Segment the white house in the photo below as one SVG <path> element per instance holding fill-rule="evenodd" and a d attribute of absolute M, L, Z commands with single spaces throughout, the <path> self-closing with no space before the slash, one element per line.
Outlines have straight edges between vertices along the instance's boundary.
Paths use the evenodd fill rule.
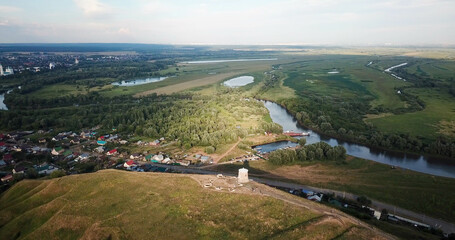
<path fill-rule="evenodd" d="M 162 162 L 164 160 L 164 156 L 161 154 L 157 155 L 156 155 L 152 157 L 152 160 L 159 161 L 157 162 Z"/>

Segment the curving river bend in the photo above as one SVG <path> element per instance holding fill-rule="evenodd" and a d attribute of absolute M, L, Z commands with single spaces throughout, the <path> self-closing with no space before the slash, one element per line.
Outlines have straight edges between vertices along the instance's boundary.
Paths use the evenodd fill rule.
<path fill-rule="evenodd" d="M 344 147 L 349 155 L 399 167 L 433 175 L 455 178 L 455 159 L 453 161 L 420 155 L 416 155 L 403 153 L 398 153 L 389 151 L 379 150 L 357 144 L 349 143 L 332 138 L 322 136 L 314 132 L 299 125 L 296 119 L 283 107 L 273 102 L 265 101 L 265 106 L 269 111 L 273 122 L 280 124 L 283 128 L 284 131 L 304 132 L 310 132 L 310 136 L 306 137 L 308 144 L 324 141 L 332 146 L 340 145 Z"/>

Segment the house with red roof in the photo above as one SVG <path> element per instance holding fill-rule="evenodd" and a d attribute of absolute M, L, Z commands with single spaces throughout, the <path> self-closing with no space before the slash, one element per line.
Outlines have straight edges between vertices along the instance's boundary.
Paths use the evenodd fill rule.
<path fill-rule="evenodd" d="M 113 150 L 108 151 L 107 155 L 109 156 L 118 154 L 118 153 L 117 149 L 113 149 Z"/>
<path fill-rule="evenodd" d="M 13 181 L 13 175 L 10 174 L 1 178 L 1 181 L 5 183 L 10 182 L 12 179 Z"/>
<path fill-rule="evenodd" d="M 137 166 L 137 163 L 135 161 L 131 160 L 130 160 L 126 162 L 125 161 L 124 166 L 125 168 L 129 168 L 135 166 Z"/>

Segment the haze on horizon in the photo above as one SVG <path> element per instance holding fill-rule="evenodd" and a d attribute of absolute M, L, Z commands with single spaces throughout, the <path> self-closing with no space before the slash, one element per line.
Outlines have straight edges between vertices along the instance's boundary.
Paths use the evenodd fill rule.
<path fill-rule="evenodd" d="M 0 0 L 0 43 L 127 43 L 192 44 L 256 45 L 276 44 L 351 45 L 455 45 L 455 1 L 447 0 L 394 0 L 376 1 L 354 0 L 206 0 L 187 1 L 183 0 L 132 0 L 128 1 L 114 0 L 46 0 L 38 1 L 28 0 L 14 1 Z"/>

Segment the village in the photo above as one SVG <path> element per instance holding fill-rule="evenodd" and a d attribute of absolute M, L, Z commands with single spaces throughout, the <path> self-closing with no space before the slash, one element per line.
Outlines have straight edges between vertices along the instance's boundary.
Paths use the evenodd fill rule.
<path fill-rule="evenodd" d="M 74 132 L 60 132 L 54 135 L 52 130 L 46 131 L 41 130 L 37 132 L 29 131 L 12 132 L 0 135 L 0 170 L 1 182 L 3 191 L 16 182 L 25 178 L 52 177 L 97 171 L 101 169 L 114 168 L 140 172 L 149 171 L 157 171 L 164 172 L 169 170 L 165 167 L 152 168 L 145 163 L 152 163 L 168 165 L 178 165 L 187 166 L 191 165 L 200 166 L 212 164 L 214 160 L 210 156 L 199 154 L 190 155 L 184 154 L 175 155 L 171 153 L 161 152 L 159 147 L 170 143 L 163 138 L 148 142 L 140 141 L 130 142 L 118 134 L 113 129 L 111 134 L 98 134 L 98 126 L 78 133 Z M 154 150 L 136 152 L 130 152 L 129 148 L 152 149 Z M 42 135 L 54 137 L 35 138 Z"/>

